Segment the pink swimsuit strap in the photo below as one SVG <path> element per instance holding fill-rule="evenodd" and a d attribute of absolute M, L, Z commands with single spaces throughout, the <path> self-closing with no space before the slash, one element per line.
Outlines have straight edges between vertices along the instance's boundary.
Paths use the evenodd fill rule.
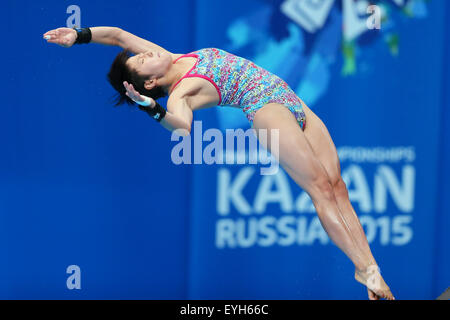
<path fill-rule="evenodd" d="M 173 65 L 174 64 L 180 59 L 186 57 L 191 57 L 198 58 L 198 55 L 191 53 L 187 53 L 189 54 L 184 54 L 176 59 L 177 60 L 173 61 Z"/>
<path fill-rule="evenodd" d="M 222 100 L 222 96 L 219 88 L 215 82 L 210 78 L 207 76 L 196 73 L 191 73 L 197 66 L 199 62 L 199 55 L 192 53 L 188 53 L 190 54 L 185 54 L 176 59 L 173 63 L 174 65 L 179 59 L 187 57 L 192 57 L 197 58 L 197 60 L 193 67 L 180 79 L 178 80 L 170 91 L 169 94 L 172 92 L 183 79 L 193 77 L 197 77 L 202 78 L 208 81 L 212 84 L 214 85 L 219 96 L 219 105 L 221 104 Z"/>
<path fill-rule="evenodd" d="M 179 59 L 187 57 L 192 57 L 197 58 L 197 60 L 193 67 L 181 78 L 179 79 L 173 87 L 171 91 L 168 93 L 171 93 L 183 79 L 187 78 L 192 71 L 197 66 L 198 62 L 198 55 L 190 53 L 189 54 L 185 54 L 181 56 L 174 61 L 173 62 L 174 65 Z"/>

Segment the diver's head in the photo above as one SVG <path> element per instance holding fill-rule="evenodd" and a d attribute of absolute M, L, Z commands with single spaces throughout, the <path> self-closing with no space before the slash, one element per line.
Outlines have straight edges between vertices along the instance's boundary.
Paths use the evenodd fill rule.
<path fill-rule="evenodd" d="M 122 50 L 117 56 L 113 62 L 110 70 L 108 74 L 108 80 L 110 83 L 119 94 L 115 106 L 118 106 L 124 103 L 132 104 L 134 103 L 127 95 L 123 84 L 124 80 L 133 85 L 136 90 L 141 94 L 152 98 L 156 100 L 159 98 L 167 96 L 167 94 L 159 84 L 159 80 L 165 76 L 172 66 L 172 59 L 170 55 L 165 52 L 149 51 L 135 55 L 126 50 Z"/>

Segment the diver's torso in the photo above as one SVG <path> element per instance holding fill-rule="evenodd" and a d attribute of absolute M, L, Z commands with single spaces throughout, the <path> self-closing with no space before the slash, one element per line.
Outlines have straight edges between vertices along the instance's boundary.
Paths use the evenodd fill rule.
<path fill-rule="evenodd" d="M 261 98 L 265 100 L 269 99 L 271 95 L 276 89 L 290 90 L 285 82 L 275 75 L 246 59 L 216 48 L 206 48 L 198 50 L 186 55 L 182 55 L 177 58 L 188 59 L 192 61 L 192 68 L 186 73 L 185 77 L 177 87 L 175 91 L 187 98 L 193 110 L 220 105 L 231 106 L 241 108 L 254 104 Z"/>

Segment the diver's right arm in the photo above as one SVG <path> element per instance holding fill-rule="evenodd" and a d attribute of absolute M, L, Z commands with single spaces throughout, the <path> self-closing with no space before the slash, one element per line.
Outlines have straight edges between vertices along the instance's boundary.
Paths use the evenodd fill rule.
<path fill-rule="evenodd" d="M 149 41 L 139 37 L 117 27 L 90 27 L 92 38 L 91 43 L 96 43 L 106 45 L 116 45 L 128 50 L 135 54 L 146 52 L 150 50 L 170 53 L 169 51 Z M 67 48 L 72 46 L 75 42 L 77 38 L 77 33 L 74 29 L 66 28 L 59 28 L 47 32 L 43 35 L 47 42 L 57 44 Z"/>

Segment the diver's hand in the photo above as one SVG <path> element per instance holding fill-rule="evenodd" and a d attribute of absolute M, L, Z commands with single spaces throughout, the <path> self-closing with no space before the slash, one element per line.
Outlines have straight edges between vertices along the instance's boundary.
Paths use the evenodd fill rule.
<path fill-rule="evenodd" d="M 54 43 L 66 48 L 68 48 L 72 46 L 75 42 L 77 38 L 77 33 L 74 29 L 66 28 L 60 28 L 46 32 L 43 36 L 43 38 L 47 40 L 47 43 Z"/>
<path fill-rule="evenodd" d="M 124 81 L 123 84 L 127 91 L 126 94 L 127 96 L 138 104 L 139 109 L 143 110 L 144 111 L 154 108 L 156 104 L 155 100 L 149 97 L 144 96 L 139 94 L 139 92 L 134 89 L 133 85 L 128 83 L 129 82 Z M 144 106 L 138 103 L 145 103 L 146 101 L 149 105 L 148 106 Z"/>

